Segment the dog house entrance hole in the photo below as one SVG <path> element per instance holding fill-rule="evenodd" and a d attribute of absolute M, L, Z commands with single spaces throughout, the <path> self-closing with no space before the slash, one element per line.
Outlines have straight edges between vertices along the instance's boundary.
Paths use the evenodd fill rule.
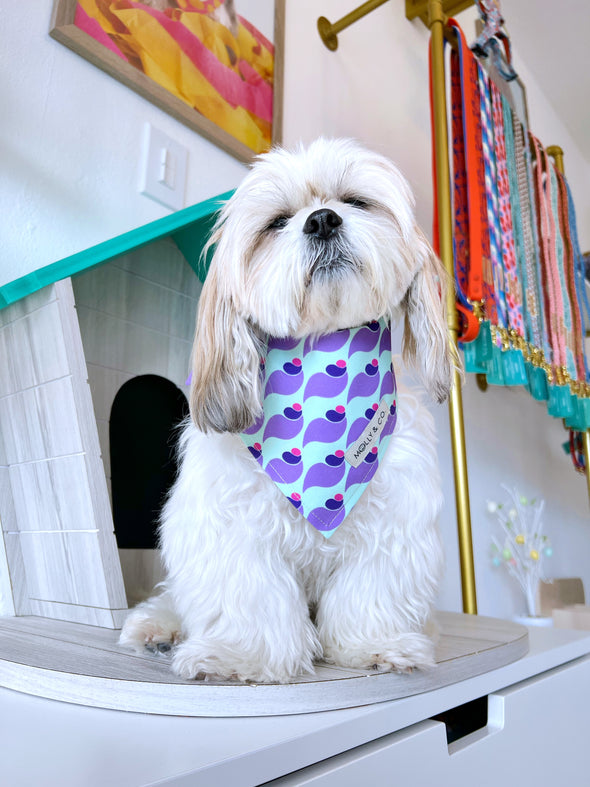
<path fill-rule="evenodd" d="M 154 550 L 157 545 L 157 522 L 164 499 L 176 476 L 177 469 L 176 448 L 177 427 L 188 413 L 188 403 L 182 391 L 171 382 L 157 375 L 142 375 L 128 381 L 119 390 L 112 405 L 109 428 L 113 519 L 117 543 L 120 550 Z M 129 585 L 146 582 L 124 576 L 129 595 Z M 121 561 L 124 575 L 126 560 Z M 152 587 L 144 587 L 148 592 Z"/>

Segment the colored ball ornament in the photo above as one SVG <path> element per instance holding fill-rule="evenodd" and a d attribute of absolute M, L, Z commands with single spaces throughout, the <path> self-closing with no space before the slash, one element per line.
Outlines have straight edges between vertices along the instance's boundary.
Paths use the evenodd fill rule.
<path fill-rule="evenodd" d="M 512 555 L 511 551 L 507 548 L 505 548 L 502 552 L 502 556 L 504 560 L 509 560 L 512 556 Z"/>
<path fill-rule="evenodd" d="M 538 551 L 533 549 L 530 553 L 530 557 L 535 561 L 536 561 L 539 559 L 539 555 Z"/>
<path fill-rule="evenodd" d="M 492 561 L 493 565 L 497 567 L 501 565 L 501 561 L 499 557 L 495 556 Z"/>
<path fill-rule="evenodd" d="M 520 545 L 524 544 L 525 542 L 525 536 L 522 534 L 518 534 L 515 539 L 516 543 Z"/>
<path fill-rule="evenodd" d="M 544 551 L 545 556 L 550 557 L 553 555 L 553 549 L 550 547 L 546 547 Z"/>

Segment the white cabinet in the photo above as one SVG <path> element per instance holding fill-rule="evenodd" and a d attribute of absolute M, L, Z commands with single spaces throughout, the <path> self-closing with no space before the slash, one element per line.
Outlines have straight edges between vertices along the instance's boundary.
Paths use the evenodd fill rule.
<path fill-rule="evenodd" d="M 289 775 L 267 783 L 279 787 L 310 785 L 314 787 L 356 787 L 360 785 L 385 784 L 421 787 L 432 784 L 460 787 L 496 787 L 500 784 L 539 787 L 546 785 L 566 785 L 570 787 L 587 787 L 590 783 L 590 758 L 588 752 L 590 728 L 590 657 L 585 657 L 489 695 L 487 726 L 447 745 L 445 726 L 441 721 L 426 720 Z"/>
<path fill-rule="evenodd" d="M 259 785 L 329 787 L 581 787 L 590 785 L 590 632 L 529 629 L 530 651 L 526 656 L 507 665 L 445 687 L 386 702 L 315 713 L 243 718 L 213 718 L 153 715 L 71 705 L 0 688 L 0 730 L 1 784 L 13 787 L 105 787 L 145 787 L 159 783 L 174 787 L 255 787 Z M 489 713 L 483 715 L 482 727 L 447 746 L 445 724 L 432 718 L 487 696 Z"/>

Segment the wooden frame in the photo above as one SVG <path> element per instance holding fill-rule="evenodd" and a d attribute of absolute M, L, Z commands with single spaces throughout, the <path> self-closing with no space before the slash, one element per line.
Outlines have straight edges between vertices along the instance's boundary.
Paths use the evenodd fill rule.
<path fill-rule="evenodd" d="M 157 82 L 125 58 L 116 45 L 111 49 L 75 24 L 77 10 L 84 14 L 83 4 L 75 0 L 54 0 L 50 34 L 55 39 L 138 93 L 175 118 L 213 142 L 228 153 L 245 162 L 249 162 L 256 154 L 281 141 L 282 129 L 283 40 L 284 32 L 285 0 L 274 0 L 274 59 L 272 93 L 272 122 L 269 126 L 267 118 L 258 119 L 250 125 L 254 133 L 261 126 L 260 137 L 252 135 L 252 144 L 245 142 L 213 120 L 207 117 L 185 101 Z M 247 19 L 247 0 L 238 0 L 244 13 Z M 228 69 L 215 59 L 215 64 L 227 73 Z M 151 9 L 143 12 L 158 15 L 159 11 Z M 230 107 L 231 102 L 220 99 L 225 107 Z M 198 73 L 198 69 L 194 63 L 191 67 Z M 99 22 L 89 20 L 100 28 Z M 247 133 L 241 128 L 242 138 Z M 104 34 L 105 41 L 109 38 Z"/>

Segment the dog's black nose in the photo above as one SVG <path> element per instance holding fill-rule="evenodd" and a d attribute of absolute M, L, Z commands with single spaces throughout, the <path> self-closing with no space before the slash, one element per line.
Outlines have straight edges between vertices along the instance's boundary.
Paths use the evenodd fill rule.
<path fill-rule="evenodd" d="M 324 240 L 330 237 L 342 223 L 342 218 L 333 210 L 327 208 L 323 208 L 315 211 L 308 216 L 303 228 L 304 233 L 318 238 Z"/>

